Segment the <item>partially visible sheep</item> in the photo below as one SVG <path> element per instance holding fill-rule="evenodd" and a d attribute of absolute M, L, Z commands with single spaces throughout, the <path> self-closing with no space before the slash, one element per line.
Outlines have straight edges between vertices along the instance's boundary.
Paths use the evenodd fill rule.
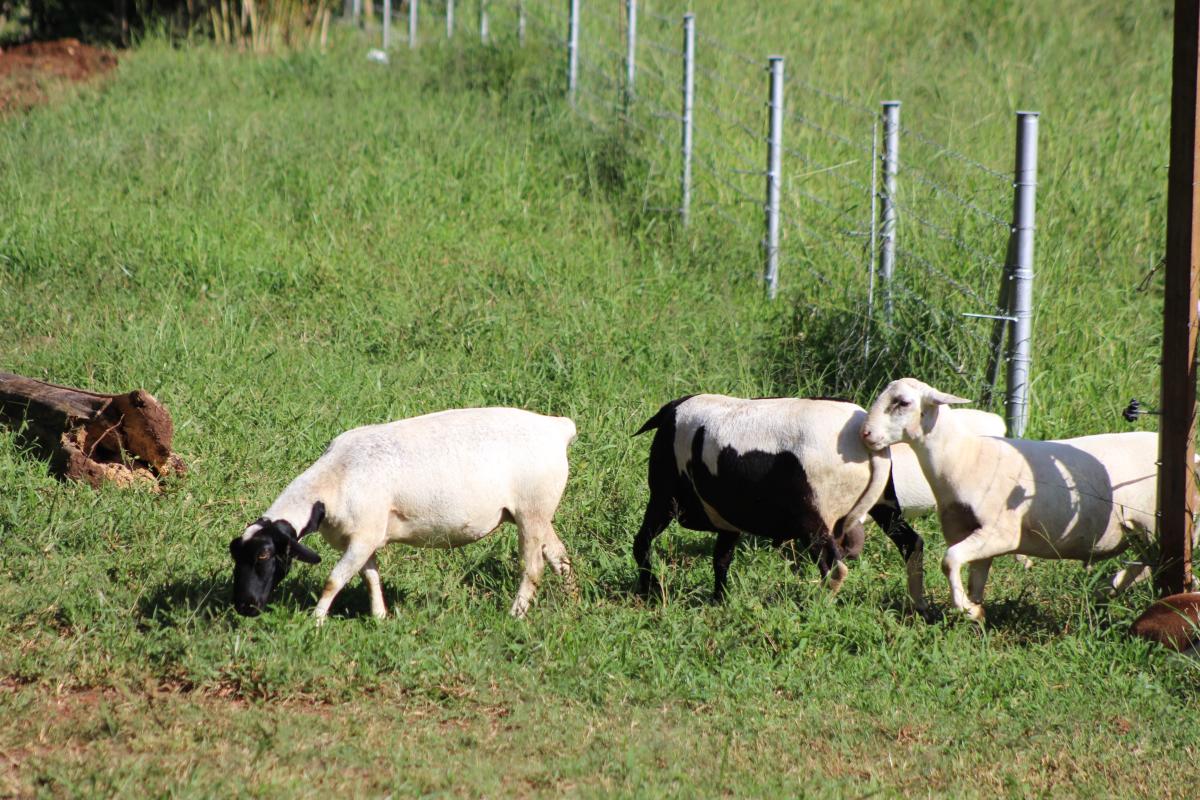
<path fill-rule="evenodd" d="M 718 533 L 714 551 L 714 598 L 721 599 L 735 543 L 743 532 L 764 537 L 778 543 L 800 540 L 835 590 L 847 573 L 842 559 L 857 557 L 864 543 L 862 521 L 868 512 L 895 543 L 907 565 L 909 596 L 917 609 L 924 609 L 923 541 L 904 519 L 934 510 L 934 498 L 910 449 L 903 445 L 893 448 L 889 465 L 886 452 L 874 455 L 864 447 L 859 435 L 866 411 L 843 400 L 779 398 L 749 400 L 718 395 L 695 395 L 666 403 L 637 433 L 655 430 L 648 470 L 650 497 L 633 548 L 640 593 L 651 589 L 650 550 L 653 540 L 675 519 L 685 528 Z M 1003 431 L 1004 422 L 988 412 L 962 410 L 964 424 L 981 431 Z"/>
<path fill-rule="evenodd" d="M 298 540 L 318 529 L 327 542 L 344 553 L 331 573 L 313 614 L 321 621 L 326 615 L 335 596 L 353 575 L 361 572 L 370 587 L 372 614 L 380 619 L 387 614 L 374 554 L 384 545 L 394 541 L 420 547 L 455 548 L 479 540 L 507 521 L 517 524 L 524 575 L 510 614 L 524 617 L 542 577 L 545 560 L 563 579 L 571 579 L 571 562 L 551 523 L 568 478 L 567 446 L 576 436 L 575 424 L 566 417 L 549 417 L 509 407 L 451 410 L 383 424 L 360 427 L 338 435 L 314 464 L 295 478 L 264 514 L 229 545 L 235 561 L 235 606 L 241 614 L 255 615 L 264 608 L 274 587 L 286 573 L 293 556 L 314 564 L 320 558 Z"/>
<path fill-rule="evenodd" d="M 1088 562 L 1119 554 L 1133 535 L 1149 543 L 1153 535 L 1157 502 L 1157 434 L 1146 432 L 1107 434 L 1056 441 L 1037 441 L 978 436 L 961 425 L 958 412 L 948 412 L 945 405 L 968 402 L 909 377 L 891 383 L 872 404 L 861 436 L 869 449 L 880 450 L 900 442 L 910 443 L 936 499 L 943 533 L 949 546 L 942 567 L 949 580 L 954 604 L 973 619 L 983 620 L 982 597 L 992 557 L 1011 553 Z M 970 564 L 969 597 L 961 582 L 961 566 Z"/>

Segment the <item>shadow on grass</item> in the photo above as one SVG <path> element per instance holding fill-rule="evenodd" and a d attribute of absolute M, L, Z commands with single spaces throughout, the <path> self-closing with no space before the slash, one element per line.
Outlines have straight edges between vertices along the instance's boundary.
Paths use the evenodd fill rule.
<path fill-rule="evenodd" d="M 232 584 L 228 573 L 221 571 L 205 576 L 193 576 L 161 584 L 145 595 L 138 603 L 138 614 L 144 623 L 152 623 L 159 627 L 176 627 L 200 621 L 205 622 L 226 619 L 232 613 Z M 311 613 L 324 583 L 323 576 L 315 574 L 293 574 L 277 586 L 268 607 L 286 607 L 298 613 Z M 329 614 L 334 617 L 370 616 L 370 597 L 365 582 L 357 577 L 339 593 Z M 389 606 L 403 604 L 406 594 L 385 588 L 385 595 Z"/>

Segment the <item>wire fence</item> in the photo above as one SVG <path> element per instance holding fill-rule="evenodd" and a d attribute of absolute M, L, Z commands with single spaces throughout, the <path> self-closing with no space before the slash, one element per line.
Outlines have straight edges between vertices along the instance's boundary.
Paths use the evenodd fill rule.
<path fill-rule="evenodd" d="M 473 12 L 477 37 L 495 44 L 536 44 L 561 53 L 562 85 L 579 118 L 633 142 L 646 167 L 641 213 L 672 218 L 727 257 L 730 280 L 767 280 L 768 293 L 776 291 L 772 271 L 794 311 L 782 339 L 793 342 L 792 364 L 780 363 L 780 370 L 819 369 L 822 383 L 832 389 L 866 387 L 902 373 L 926 376 L 946 388 L 991 404 L 1001 370 L 1007 366 L 1006 408 L 1012 435 L 1023 433 L 1027 412 L 1033 233 L 1033 188 L 1036 181 L 1036 114 L 1019 116 L 1018 162 L 1011 173 L 987 164 L 900 120 L 900 102 L 870 106 L 813 84 L 782 55 L 776 66 L 782 94 L 771 95 L 768 55 L 740 51 L 667 0 L 473 0 L 470 14 L 461 2 L 396 0 L 397 18 L 425 14 L 426 29 L 411 25 L 409 38 L 433 29 L 440 15 L 447 36 L 466 34 Z"/>

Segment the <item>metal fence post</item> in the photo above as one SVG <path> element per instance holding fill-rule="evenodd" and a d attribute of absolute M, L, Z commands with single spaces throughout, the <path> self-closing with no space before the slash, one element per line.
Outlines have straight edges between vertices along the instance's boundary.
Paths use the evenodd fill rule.
<path fill-rule="evenodd" d="M 626 54 L 625 63 L 626 71 L 624 93 L 624 109 L 627 115 L 632 104 L 635 90 L 636 66 L 637 12 L 637 0 L 626 0 Z"/>
<path fill-rule="evenodd" d="M 352 5 L 353 21 L 356 26 L 360 23 L 362 15 L 362 0 L 352 0 Z"/>
<path fill-rule="evenodd" d="M 447 39 L 453 38 L 455 23 L 455 0 L 446 0 L 446 31 Z"/>
<path fill-rule="evenodd" d="M 1024 437 L 1029 411 L 1029 380 L 1031 355 L 1033 270 L 1037 168 L 1037 137 L 1039 116 L 1037 112 L 1017 112 L 1017 136 L 1014 193 L 1013 233 L 1015 240 L 1010 292 L 1010 313 L 1012 317 L 1006 391 L 1006 420 L 1009 437 Z"/>
<path fill-rule="evenodd" d="M 769 130 L 767 157 L 765 217 L 766 233 L 764 244 L 765 267 L 764 276 L 768 299 L 774 299 L 777 293 L 778 283 L 779 227 L 780 194 L 782 174 L 782 140 L 784 92 L 784 57 L 773 56 L 768 58 L 770 75 Z"/>
<path fill-rule="evenodd" d="M 490 39 L 490 22 L 489 15 L 488 0 L 480 0 L 480 39 L 482 44 L 487 44 Z"/>
<path fill-rule="evenodd" d="M 680 213 L 682 227 L 687 227 L 689 221 L 691 192 L 693 138 L 694 66 L 695 44 L 695 14 L 688 13 L 683 16 L 683 69 L 681 135 L 682 140 L 681 203 Z"/>
<path fill-rule="evenodd" d="M 418 16 L 419 0 L 409 0 L 408 29 L 409 48 L 416 48 L 418 41 Z"/>
<path fill-rule="evenodd" d="M 567 95 L 569 103 L 573 107 L 576 101 L 576 91 L 578 71 L 578 45 L 579 23 L 579 0 L 570 0 L 569 28 L 568 33 Z"/>
<path fill-rule="evenodd" d="M 900 101 L 883 101 L 882 108 L 884 123 L 884 193 L 882 199 L 882 227 L 881 234 L 880 275 L 882 283 L 885 317 L 889 325 L 893 318 L 893 280 L 896 257 L 896 240 L 897 212 L 894 201 L 897 189 L 897 176 L 899 160 Z"/>
<path fill-rule="evenodd" d="M 517 22 L 518 44 L 523 47 L 525 45 L 526 33 L 526 19 L 525 6 L 523 0 L 518 0 L 517 7 Z"/>
<path fill-rule="evenodd" d="M 386 52 L 390 46 L 390 34 L 392 11 L 392 5 L 391 0 L 383 0 L 382 40 L 382 49 Z"/>

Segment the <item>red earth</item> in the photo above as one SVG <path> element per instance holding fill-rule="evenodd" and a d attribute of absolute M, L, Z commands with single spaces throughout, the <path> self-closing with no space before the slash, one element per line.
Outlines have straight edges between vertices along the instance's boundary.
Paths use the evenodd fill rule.
<path fill-rule="evenodd" d="M 0 49 L 0 114 L 23 110 L 48 101 L 51 94 L 65 85 L 91 80 L 113 69 L 117 63 L 117 57 L 113 52 L 86 45 L 75 39 L 68 38 L 53 41 L 35 42 Z"/>

